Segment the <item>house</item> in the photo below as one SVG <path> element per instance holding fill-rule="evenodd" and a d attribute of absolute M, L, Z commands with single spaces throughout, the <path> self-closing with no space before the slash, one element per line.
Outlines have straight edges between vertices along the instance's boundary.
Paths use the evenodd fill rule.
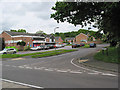
<path fill-rule="evenodd" d="M 30 33 L 16 32 L 6 31 L 4 31 L 0 34 L 2 35 L 2 39 L 3 37 L 5 41 L 5 45 L 8 46 L 12 46 L 19 47 L 17 44 L 17 42 L 22 41 L 26 42 L 26 46 L 34 47 L 47 44 L 48 42 L 46 41 L 46 37 L 42 34 L 36 34 Z M 49 42 L 49 43 L 53 43 L 56 44 L 54 43 L 56 42 L 52 42 L 53 40 L 51 42 Z M 55 41 L 55 38 L 54 40 Z"/>
<path fill-rule="evenodd" d="M 2 38 L 0 38 L 0 52 L 2 49 Z"/>
<path fill-rule="evenodd" d="M 88 37 L 88 36 L 82 33 L 81 33 L 75 37 L 73 41 L 75 43 L 80 44 L 82 42 L 87 43 Z"/>
<path fill-rule="evenodd" d="M 74 37 L 69 37 L 71 38 L 65 38 L 65 41 L 70 43 L 71 45 L 73 43 Z"/>
<path fill-rule="evenodd" d="M 73 41 L 73 43 L 79 44 L 82 43 L 87 43 L 85 44 L 94 43 L 99 44 L 103 42 L 100 40 L 96 40 L 95 37 L 91 36 L 89 35 L 91 34 L 86 34 L 88 35 L 81 33 L 75 37 Z"/>
<path fill-rule="evenodd" d="M 56 44 L 63 44 L 63 41 L 61 37 L 55 37 L 55 40 Z"/>
<path fill-rule="evenodd" d="M 55 38 L 54 35 L 50 34 L 44 35 L 45 37 L 46 46 L 48 44 L 53 44 L 54 46 L 55 42 Z"/>

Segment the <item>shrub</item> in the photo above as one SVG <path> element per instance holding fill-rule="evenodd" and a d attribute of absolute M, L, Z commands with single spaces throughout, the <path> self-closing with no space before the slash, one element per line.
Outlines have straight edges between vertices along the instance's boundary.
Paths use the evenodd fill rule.
<path fill-rule="evenodd" d="M 30 50 L 30 46 L 25 46 L 24 51 L 26 51 Z"/>

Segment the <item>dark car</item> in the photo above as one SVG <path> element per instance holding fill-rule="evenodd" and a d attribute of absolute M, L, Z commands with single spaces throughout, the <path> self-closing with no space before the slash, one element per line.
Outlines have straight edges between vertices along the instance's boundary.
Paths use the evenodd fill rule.
<path fill-rule="evenodd" d="M 97 46 L 95 45 L 97 44 L 93 43 L 88 44 L 91 46 L 89 47 L 93 47 L 93 48 Z"/>
<path fill-rule="evenodd" d="M 72 44 L 72 48 L 76 48 L 77 46 L 77 44 Z"/>
<path fill-rule="evenodd" d="M 80 47 L 80 44 L 77 44 L 77 47 Z"/>
<path fill-rule="evenodd" d="M 85 46 L 85 44 L 84 43 L 80 43 L 80 46 Z"/>

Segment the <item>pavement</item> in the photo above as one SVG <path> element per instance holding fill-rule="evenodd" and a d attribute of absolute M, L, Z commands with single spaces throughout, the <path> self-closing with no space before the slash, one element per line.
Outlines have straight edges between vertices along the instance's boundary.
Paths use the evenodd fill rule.
<path fill-rule="evenodd" d="M 7 80 L 11 80 L 25 84 L 26 84 L 29 86 L 45 88 L 117 88 L 118 86 L 118 77 L 117 72 L 110 71 L 106 70 L 102 70 L 98 68 L 97 69 L 93 68 L 90 68 L 82 64 L 78 63 L 79 59 L 77 58 L 81 58 L 83 57 L 90 58 L 86 56 L 97 51 L 103 47 L 107 45 L 97 45 L 97 47 L 95 48 L 78 48 L 78 51 L 68 53 L 60 55 L 42 58 L 24 58 L 17 60 L 15 60 L 9 59 L 2 62 L 2 69 L 3 69 L 2 73 L 3 77 L 2 78 Z M 116 67 L 109 63 L 109 65 L 105 64 L 105 62 L 103 66 L 102 67 L 104 66 L 106 67 L 112 65 L 111 67 Z M 89 60 L 91 59 L 87 59 L 85 63 L 90 63 Z M 98 64 L 100 64 L 99 62 Z"/>
<path fill-rule="evenodd" d="M 21 85 L 19 84 L 11 83 L 13 82 L 2 81 L 2 88 L 29 88 L 31 87 Z"/>
<path fill-rule="evenodd" d="M 93 54 L 90 54 L 84 57 L 76 59 L 78 60 L 76 61 L 80 64 L 77 65 L 83 65 L 87 67 L 101 70 L 109 71 L 118 73 L 119 72 L 118 69 L 118 64 L 105 62 L 101 61 L 95 60 L 93 57 L 95 53 L 91 53 Z"/>

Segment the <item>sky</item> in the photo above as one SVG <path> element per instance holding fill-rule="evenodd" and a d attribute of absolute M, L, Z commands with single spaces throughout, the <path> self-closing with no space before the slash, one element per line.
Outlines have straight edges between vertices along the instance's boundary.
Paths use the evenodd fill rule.
<path fill-rule="evenodd" d="M 31 33 L 35 33 L 37 31 L 41 30 L 47 34 L 54 33 L 55 26 L 60 28 L 56 29 L 56 32 L 63 32 L 76 31 L 80 29 L 88 29 L 89 26 L 88 26 L 81 28 L 81 26 L 79 25 L 75 27 L 73 24 L 70 24 L 66 22 L 62 23 L 57 23 L 57 21 L 52 18 L 50 18 L 50 14 L 56 12 L 51 9 L 55 4 L 56 1 L 54 0 L 1 0 L 0 5 L 0 33 L 4 30 L 9 30 L 13 29 L 17 30 L 20 29 L 24 29 L 28 32 Z M 97 31 L 97 29 L 92 27 L 91 27 L 92 28 L 91 30 Z"/>

